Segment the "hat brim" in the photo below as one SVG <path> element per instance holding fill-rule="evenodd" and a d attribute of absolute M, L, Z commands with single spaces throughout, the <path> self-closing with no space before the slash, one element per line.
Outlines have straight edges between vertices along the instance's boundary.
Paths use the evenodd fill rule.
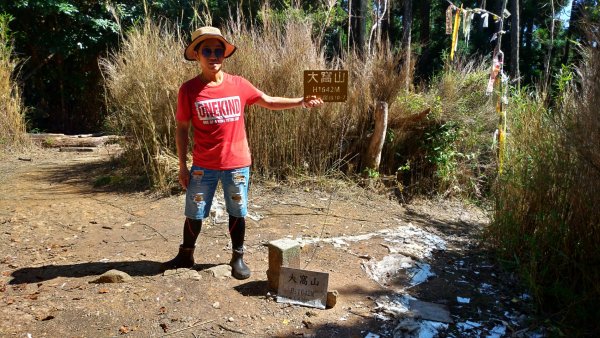
<path fill-rule="evenodd" d="M 208 39 L 216 39 L 222 42 L 225 47 L 224 58 L 228 58 L 235 52 L 237 48 L 226 40 L 220 35 L 214 34 L 204 34 L 199 36 L 191 42 L 186 48 L 184 52 L 184 58 L 189 61 L 196 61 L 194 50 L 197 45 Z"/>

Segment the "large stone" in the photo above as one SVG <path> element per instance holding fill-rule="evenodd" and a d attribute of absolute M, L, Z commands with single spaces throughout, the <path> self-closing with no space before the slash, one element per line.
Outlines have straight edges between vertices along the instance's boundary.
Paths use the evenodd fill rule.
<path fill-rule="evenodd" d="M 231 277 L 231 273 L 232 269 L 230 265 L 226 265 L 225 264 L 221 265 L 215 266 L 205 270 L 204 271 L 211 276 L 215 278 L 221 279 L 225 279 L 226 278 Z"/>
<path fill-rule="evenodd" d="M 269 288 L 273 291 L 277 291 L 279 286 L 279 278 L 281 267 L 300 268 L 300 257 L 301 249 L 300 245 L 297 241 L 289 239 L 281 239 L 269 242 L 268 246 L 269 250 L 268 256 L 269 260 L 269 267 L 267 271 L 267 275 Z"/>
<path fill-rule="evenodd" d="M 132 277 L 126 273 L 115 269 L 112 269 L 99 276 L 99 277 L 89 282 L 92 283 L 120 283 L 127 282 L 132 280 Z"/>
<path fill-rule="evenodd" d="M 185 279 L 199 280 L 203 278 L 202 277 L 196 270 L 184 268 L 182 268 L 178 269 L 167 270 L 162 274 L 165 276 L 172 276 L 176 278 Z"/>

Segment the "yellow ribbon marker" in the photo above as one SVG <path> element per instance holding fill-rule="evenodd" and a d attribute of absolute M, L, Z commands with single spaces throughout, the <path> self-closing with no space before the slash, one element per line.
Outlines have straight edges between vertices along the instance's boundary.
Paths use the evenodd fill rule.
<path fill-rule="evenodd" d="M 457 47 L 458 38 L 458 34 L 460 23 L 460 17 L 462 10 L 462 6 L 461 4 L 461 8 L 457 10 L 455 17 L 453 30 L 451 51 L 450 58 L 452 60 L 453 60 L 455 51 Z"/>

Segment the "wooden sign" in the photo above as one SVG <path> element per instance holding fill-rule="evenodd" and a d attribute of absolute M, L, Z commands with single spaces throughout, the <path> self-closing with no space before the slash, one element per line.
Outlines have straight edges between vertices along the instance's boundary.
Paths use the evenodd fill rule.
<path fill-rule="evenodd" d="M 348 70 L 304 70 L 304 97 L 314 95 L 320 97 L 325 102 L 344 102 L 347 100 L 348 90 Z"/>
<path fill-rule="evenodd" d="M 281 267 L 277 297 L 277 302 L 282 303 L 288 303 L 322 309 L 326 309 L 328 281 L 329 273 L 324 273 L 285 267 Z"/>

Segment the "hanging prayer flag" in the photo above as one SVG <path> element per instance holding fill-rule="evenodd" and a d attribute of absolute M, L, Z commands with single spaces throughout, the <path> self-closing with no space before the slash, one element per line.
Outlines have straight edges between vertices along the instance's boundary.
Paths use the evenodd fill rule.
<path fill-rule="evenodd" d="M 493 93 L 495 80 L 500 72 L 502 65 L 503 60 L 503 56 L 502 52 L 499 52 L 494 58 L 491 72 L 490 76 L 486 90 L 486 95 L 490 95 Z"/>
<path fill-rule="evenodd" d="M 450 5 L 449 5 L 446 11 L 446 34 L 451 36 L 453 27 L 452 24 L 452 14 L 454 6 Z"/>
<path fill-rule="evenodd" d="M 481 27 L 486 28 L 489 26 L 488 20 L 489 16 L 489 13 L 486 12 L 481 15 L 481 17 L 483 20 L 483 26 Z"/>
<path fill-rule="evenodd" d="M 457 10 L 454 22 L 453 32 L 452 39 L 452 43 L 451 50 L 450 59 L 453 60 L 455 51 L 456 51 L 457 47 L 458 34 L 460 23 L 460 17 L 462 10 L 462 6 L 461 4 L 461 8 Z"/>
<path fill-rule="evenodd" d="M 468 44 L 470 37 L 471 24 L 474 14 L 470 10 L 468 11 L 464 11 L 465 15 L 464 14 L 463 25 L 463 34 L 465 38 L 465 41 L 468 47 Z"/>

